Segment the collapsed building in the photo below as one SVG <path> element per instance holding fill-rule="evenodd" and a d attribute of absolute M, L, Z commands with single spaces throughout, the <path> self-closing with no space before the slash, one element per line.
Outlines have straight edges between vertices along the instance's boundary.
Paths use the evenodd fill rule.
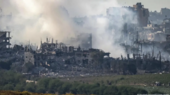
<path fill-rule="evenodd" d="M 138 3 L 132 7 L 123 7 L 128 9 L 137 14 L 137 19 L 139 23 L 140 30 L 129 28 L 129 24 L 125 24 L 124 26 L 122 39 L 124 43 L 121 44 L 125 49 L 127 53 L 127 58 L 122 57 L 120 58 L 113 58 L 109 56 L 111 54 L 101 50 L 92 48 L 92 34 L 80 34 L 73 38 L 69 39 L 69 41 L 66 41 L 68 44 L 61 43 L 52 39 L 51 42 L 47 37 L 46 42 L 41 42 L 40 48 L 34 51 L 31 46 L 24 47 L 16 44 L 13 48 L 10 48 L 10 41 L 11 37 L 9 32 L 0 32 L 0 43 L 1 41 L 0 47 L 3 54 L 1 57 L 6 57 L 8 60 L 10 56 L 15 59 L 21 59 L 20 62 L 32 64 L 36 67 L 42 67 L 51 68 L 55 70 L 66 70 L 70 71 L 75 68 L 79 68 L 79 72 L 81 69 L 80 68 L 86 69 L 83 71 L 90 71 L 94 72 L 94 70 L 104 70 L 105 72 L 123 74 L 133 74 L 137 73 L 135 72 L 136 67 L 139 72 L 141 71 L 150 72 L 148 71 L 157 72 L 163 70 L 170 70 L 170 66 L 168 61 L 164 57 L 164 52 L 158 50 L 154 50 L 155 46 L 156 47 L 162 48 L 165 52 L 170 53 L 170 43 L 169 45 L 170 37 L 170 19 L 166 18 L 161 25 L 154 25 L 148 21 L 149 14 L 147 9 L 145 9 L 141 3 Z M 121 17 L 113 14 L 121 19 L 126 18 L 125 16 Z M 117 12 L 120 13 L 119 8 L 116 8 Z M 147 52 L 148 47 L 152 49 Z M 110 15 L 109 10 L 108 8 L 108 15 Z M 72 43 L 74 45 L 67 45 Z M 164 38 L 161 40 L 160 42 L 160 38 Z M 165 55 L 169 57 L 169 54 Z M 135 19 L 135 15 L 133 18 Z M 132 69 L 128 69 L 132 67 Z"/>
<path fill-rule="evenodd" d="M 163 62 L 163 57 L 160 51 L 157 57 L 156 55 L 155 57 L 154 52 L 150 54 L 151 53 L 144 54 L 140 54 L 140 46 L 136 47 L 136 51 L 132 49 L 134 54 L 130 58 L 131 54 L 127 54 L 126 58 L 122 56 L 120 57 L 122 58 L 113 58 L 109 56 L 110 54 L 97 49 L 92 49 L 84 50 L 80 48 L 81 47 L 76 48 L 72 46 L 68 46 L 63 43 L 58 43 L 56 40 L 56 43 L 51 42 L 47 41 L 43 43 L 41 41 L 41 46 L 39 50 L 35 51 L 30 48 L 32 47 L 27 47 L 25 48 L 24 61 L 26 63 L 30 63 L 37 67 L 41 66 L 50 68 L 54 68 L 56 70 L 72 71 L 74 69 L 79 72 L 89 72 L 100 72 L 120 74 L 134 74 L 138 73 L 139 74 L 147 73 L 152 73 L 157 72 L 163 70 L 169 70 L 169 66 L 167 62 Z M 136 45 L 140 44 L 139 43 L 139 40 L 135 40 L 137 41 Z M 101 52 L 102 52 L 102 56 L 98 56 Z"/>
<path fill-rule="evenodd" d="M 47 38 L 47 41 L 43 43 L 41 41 L 40 49 L 35 51 L 30 47 L 29 46 L 25 47 L 24 59 L 24 63 L 30 63 L 34 65 L 35 66 L 46 66 L 50 67 L 55 65 L 59 67 L 60 67 L 60 69 L 66 68 L 64 67 L 64 63 L 66 65 L 68 65 L 85 66 L 93 64 L 94 59 L 95 60 L 92 55 L 101 51 L 102 50 L 94 49 L 87 49 L 85 50 L 80 47 L 76 48 L 73 46 L 68 46 L 63 43 L 58 43 L 57 40 L 54 44 L 53 40 L 51 43 Z M 101 56 L 109 56 L 110 53 L 105 53 Z M 72 69 L 70 68 L 68 67 L 68 69 Z"/>
<path fill-rule="evenodd" d="M 121 58 L 122 60 L 119 59 L 115 60 L 112 61 L 112 65 L 111 65 L 113 70 L 111 71 L 119 73 L 120 70 L 123 74 L 128 73 L 130 72 L 125 68 L 121 68 L 121 70 L 116 69 L 114 66 L 116 66 L 116 63 L 121 63 L 125 65 L 125 66 L 130 63 L 134 63 L 136 67 L 138 73 L 145 73 L 150 72 L 154 73 L 162 71 L 166 71 L 169 72 L 169 63 L 170 65 L 169 59 L 170 59 L 169 55 L 170 51 L 169 36 L 170 33 L 169 30 L 170 25 L 169 27 L 170 20 L 167 18 L 165 18 L 160 25 L 152 25 L 150 21 L 147 26 L 148 27 L 143 27 L 142 29 L 134 31 L 130 31 L 126 28 L 129 26 L 124 27 L 123 32 L 128 32 L 126 33 L 125 33 L 127 38 L 123 40 L 127 40 L 131 43 L 128 43 L 122 42 L 122 48 L 123 46 L 128 56 L 126 57 L 128 58 Z M 129 57 L 131 54 L 132 58 L 130 60 Z M 126 63 L 128 64 L 125 64 Z"/>
<path fill-rule="evenodd" d="M 170 66 L 169 68 L 170 61 L 169 63 L 170 56 L 169 58 L 170 48 L 169 40 L 170 34 L 170 19 L 166 17 L 164 17 L 164 18 L 160 24 L 155 24 L 151 22 L 153 21 L 150 21 L 149 22 L 147 18 L 143 23 L 145 22 L 145 25 L 139 27 L 137 26 L 136 25 L 134 29 L 129 29 L 132 27 L 128 24 L 125 24 L 122 30 L 122 36 L 123 36 L 121 40 L 122 40 L 121 46 L 124 47 L 125 50 L 128 56 L 125 58 L 121 57 L 121 59 L 116 59 L 112 60 L 111 70 L 111 71 L 116 72 L 129 73 L 126 68 L 121 68 L 122 70 L 115 69 L 117 65 L 119 67 L 118 63 L 120 63 L 126 66 L 126 65 L 130 63 L 134 63 L 136 67 L 138 72 L 158 72 L 162 70 L 169 71 Z M 139 8 L 142 8 L 141 4 L 137 3 L 135 7 L 136 9 L 138 5 Z M 130 60 L 129 57 L 131 54 L 132 58 Z M 146 16 L 149 16 L 149 14 L 146 14 Z M 147 20 L 148 22 L 146 23 Z"/>

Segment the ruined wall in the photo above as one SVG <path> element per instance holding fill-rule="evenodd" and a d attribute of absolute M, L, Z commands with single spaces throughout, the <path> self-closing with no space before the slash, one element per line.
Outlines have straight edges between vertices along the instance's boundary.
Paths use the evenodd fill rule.
<path fill-rule="evenodd" d="M 77 64 L 84 64 L 84 63 L 89 64 L 92 60 L 91 53 L 89 52 L 76 52 L 75 55 L 75 59 Z M 83 61 L 84 61 L 85 62 L 83 62 Z"/>
<path fill-rule="evenodd" d="M 35 65 L 34 54 L 30 52 L 25 52 L 24 55 L 24 63 L 33 63 L 31 64 Z"/>

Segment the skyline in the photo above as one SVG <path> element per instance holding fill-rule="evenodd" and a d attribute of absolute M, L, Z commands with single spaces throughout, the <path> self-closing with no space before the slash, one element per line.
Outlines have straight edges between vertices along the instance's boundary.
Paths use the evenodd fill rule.
<path fill-rule="evenodd" d="M 150 12 L 151 11 L 155 11 L 155 10 L 159 12 L 160 12 L 161 8 L 170 8 L 169 4 L 170 2 L 170 0 L 117 0 L 120 5 L 125 6 L 132 6 L 138 2 L 139 2 L 143 3 L 141 4 L 144 5 L 144 8 L 148 8 Z"/>

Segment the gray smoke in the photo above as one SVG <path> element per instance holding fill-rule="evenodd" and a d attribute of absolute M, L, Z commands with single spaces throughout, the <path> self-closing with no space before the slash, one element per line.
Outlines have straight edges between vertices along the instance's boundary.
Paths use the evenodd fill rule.
<path fill-rule="evenodd" d="M 120 56 L 125 54 L 124 50 L 119 45 L 119 41 L 121 36 L 121 32 L 124 24 L 129 21 L 134 24 L 137 24 L 137 22 L 134 18 L 134 13 L 124 8 L 120 8 L 121 5 L 118 4 L 116 0 L 0 0 L 0 6 L 3 10 L 1 14 L 4 14 L 4 16 L 1 16 L 0 22 L 0 26 L 1 30 L 10 30 L 13 37 L 12 42 L 13 44 L 19 42 L 28 43 L 28 41 L 33 43 L 40 44 L 41 39 L 45 40 L 46 37 L 55 38 L 53 39 L 58 40 L 63 43 L 68 37 L 74 37 L 78 34 L 85 33 L 92 33 L 93 37 L 93 47 L 101 49 L 107 52 L 111 52 L 111 56 L 116 57 Z M 122 10 L 120 12 L 116 9 L 110 10 L 110 15 L 106 14 L 106 10 L 112 7 L 118 7 Z M 75 18 L 79 19 L 81 22 L 78 24 L 75 20 Z M 126 15 L 126 17 L 122 18 L 123 15 Z"/>

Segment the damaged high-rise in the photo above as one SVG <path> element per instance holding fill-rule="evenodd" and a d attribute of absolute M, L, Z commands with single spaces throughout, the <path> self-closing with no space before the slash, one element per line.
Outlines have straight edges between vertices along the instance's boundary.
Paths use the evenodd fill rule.
<path fill-rule="evenodd" d="M 3 49 L 10 48 L 11 43 L 10 42 L 11 37 L 10 36 L 10 32 L 6 31 L 0 31 L 0 49 Z"/>
<path fill-rule="evenodd" d="M 148 22 L 149 14 L 149 10 L 143 7 L 144 6 L 140 3 L 135 4 L 137 5 L 133 5 L 133 8 L 134 10 L 137 14 L 137 18 L 140 26 L 145 27 L 143 26 L 147 26 Z"/>
<path fill-rule="evenodd" d="M 144 7 L 141 3 L 137 3 L 135 6 L 134 4 L 132 8 L 131 6 L 126 7 L 128 6 L 120 7 L 116 7 L 108 8 L 107 11 L 107 15 L 109 16 L 113 16 L 115 18 L 120 19 L 124 19 L 125 21 L 126 17 L 132 17 L 134 21 L 135 20 L 139 21 L 138 22 L 138 25 L 141 27 L 147 26 L 148 22 L 149 14 L 149 10 L 145 8 Z M 128 9 L 131 13 L 132 12 L 130 16 L 127 12 L 126 14 L 126 12 Z M 133 14 L 135 15 L 132 15 Z"/>

